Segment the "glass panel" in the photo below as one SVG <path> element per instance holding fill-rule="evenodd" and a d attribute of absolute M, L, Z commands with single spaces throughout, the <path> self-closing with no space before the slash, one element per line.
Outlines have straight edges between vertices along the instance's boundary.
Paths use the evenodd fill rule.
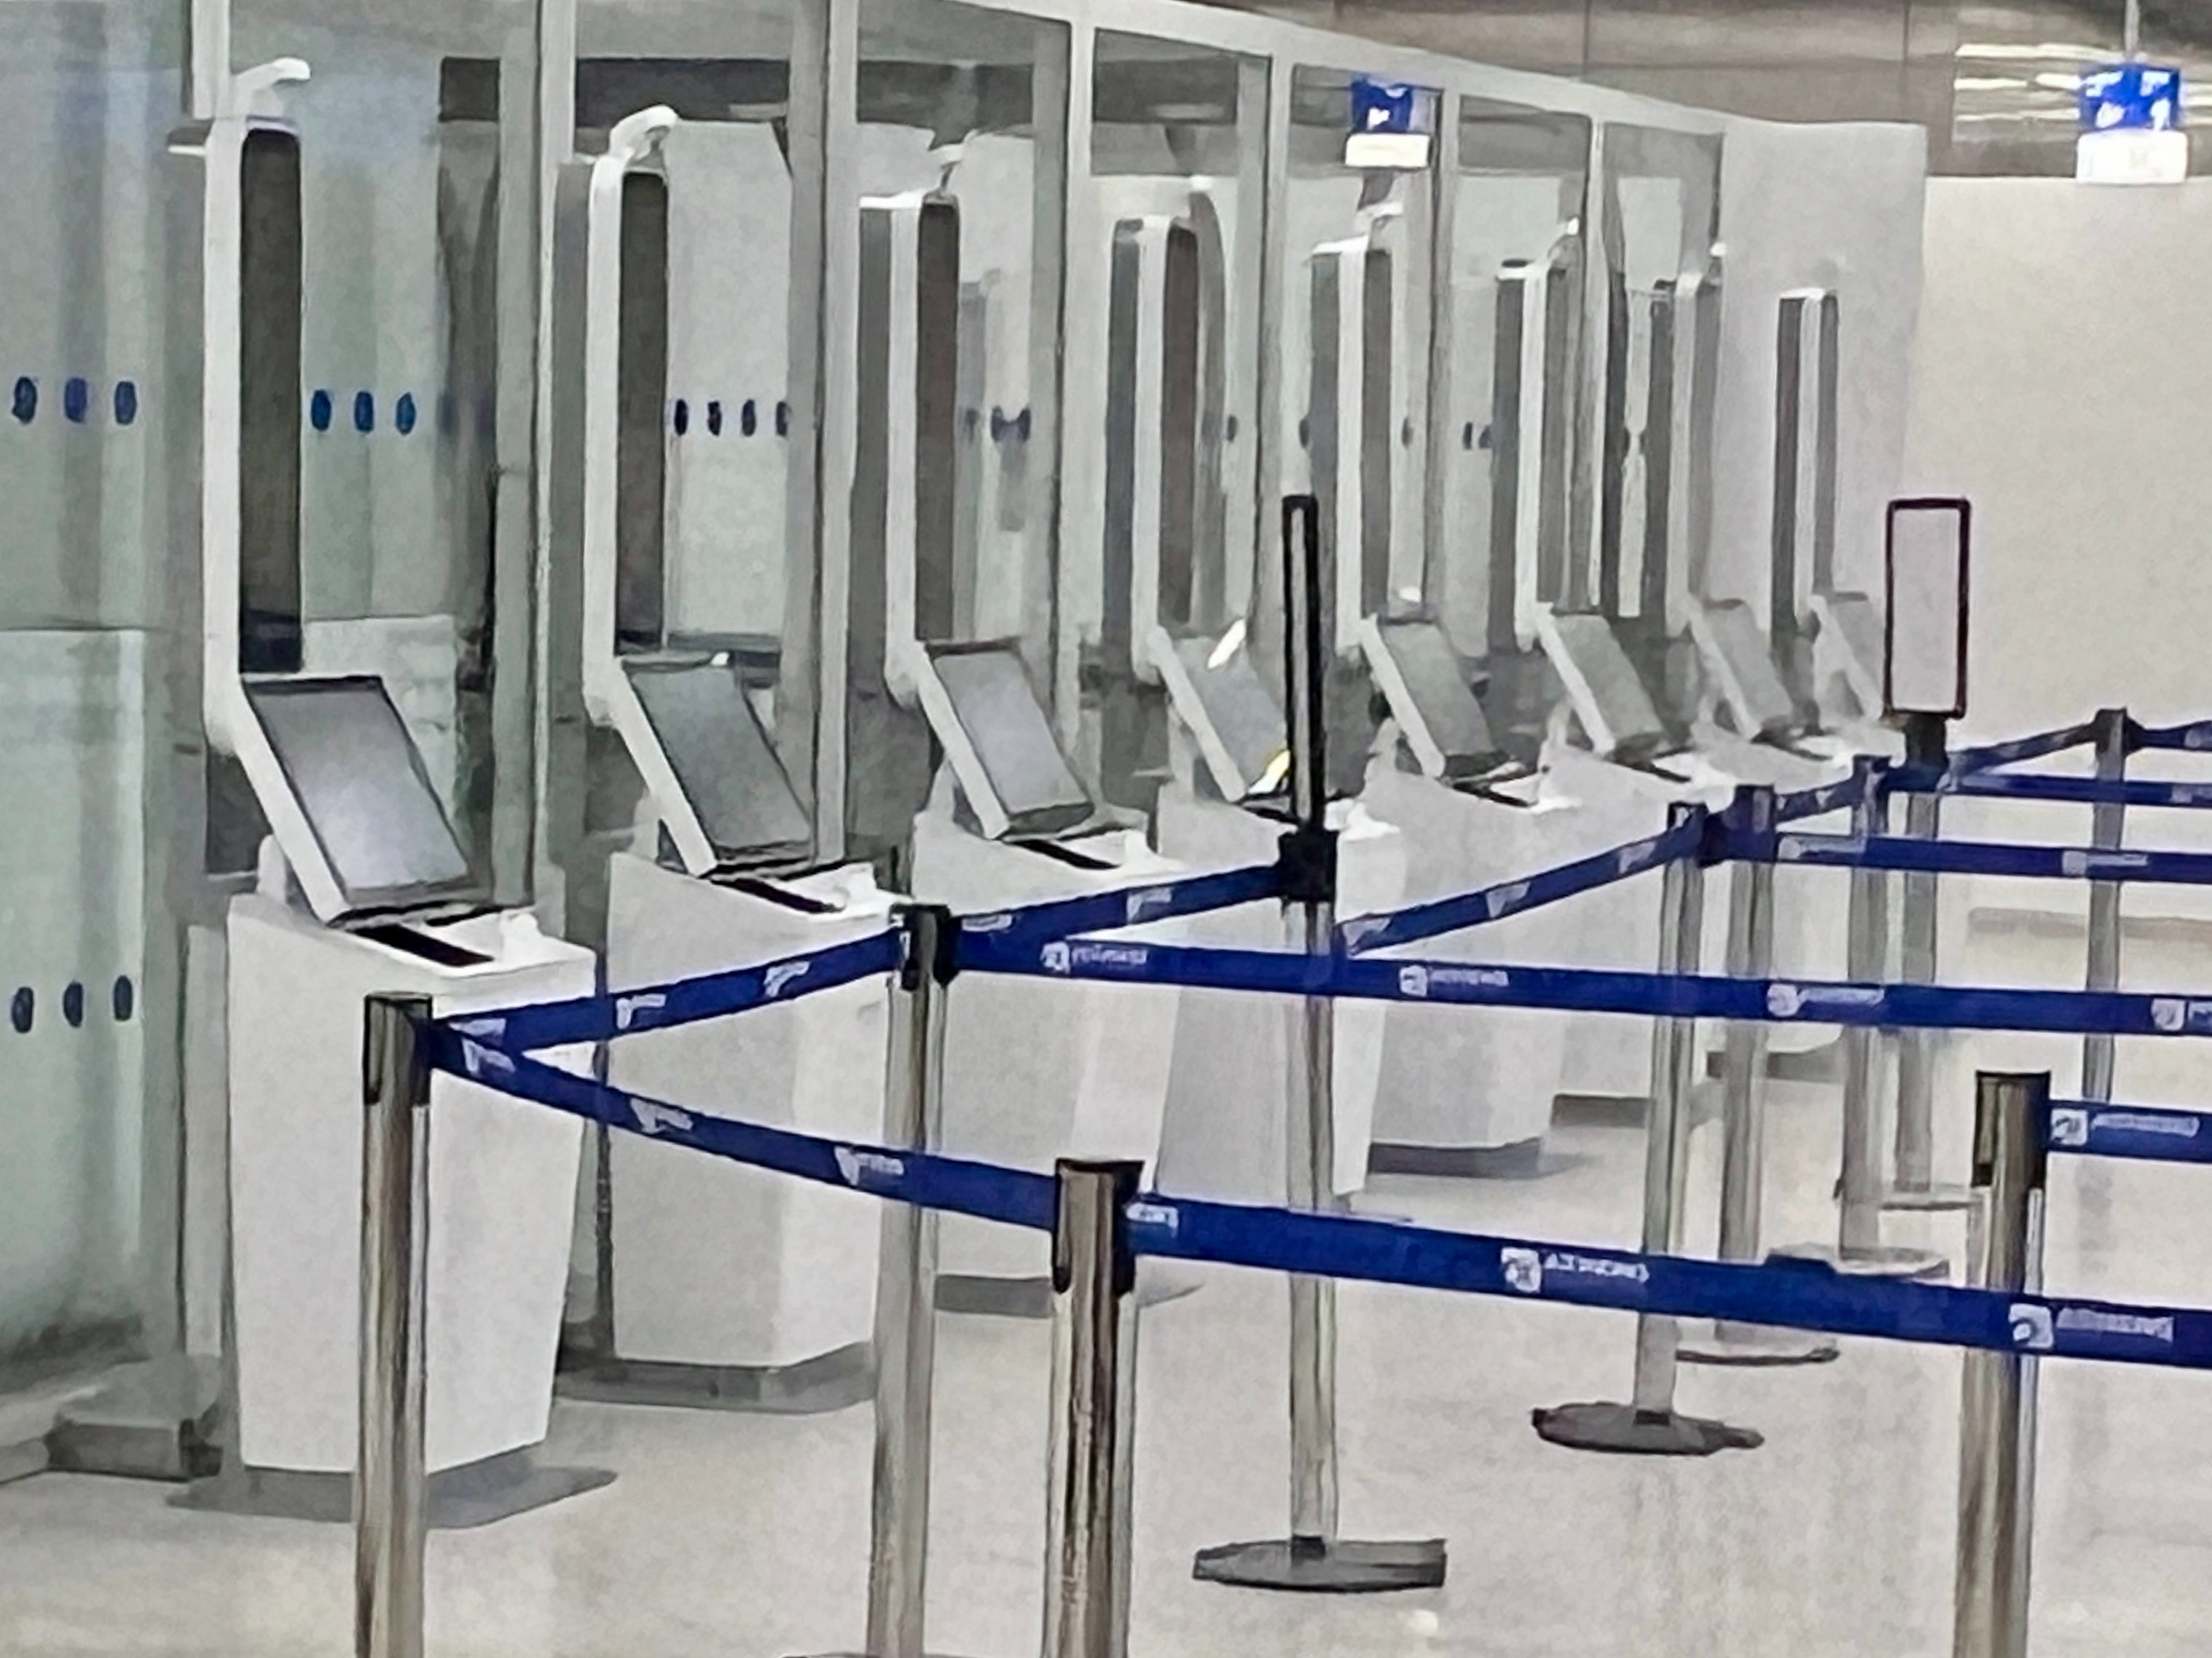
<path fill-rule="evenodd" d="M 1 497 L 8 526 L 0 550 L 0 937 L 6 939 L 0 1013 L 0 1388 L 35 1373 L 170 1345 L 177 1318 L 173 1051 L 143 1035 L 179 1028 L 176 920 L 166 913 L 161 782 L 170 745 L 166 690 L 172 646 L 198 651 L 197 627 L 172 626 L 158 486 L 171 269 L 161 243 L 163 145 L 178 111 L 179 8 L 148 0 L 10 8 L 0 33 L 0 138 L 15 161 L 0 180 L 0 243 L 8 300 L 0 305 Z"/>
<path fill-rule="evenodd" d="M 1310 490 L 1322 498 L 1323 550 L 1333 594 L 1339 590 L 1336 566 L 1356 562 L 1357 609 L 1371 614 L 1419 600 L 1424 567 L 1431 254 L 1435 197 L 1434 145 L 1424 167 L 1359 167 L 1346 162 L 1346 142 L 1354 133 L 1352 74 L 1303 65 L 1294 72 L 1284 254 L 1286 279 L 1281 332 L 1285 433 L 1280 493 Z M 1439 99 L 1433 90 L 1413 88 L 1414 128 L 1432 135 Z"/>
<path fill-rule="evenodd" d="M 1109 799 L 1141 810 L 1166 760 L 1168 714 L 1153 655 L 1164 636 L 1203 667 L 1226 629 L 1251 612 L 1258 507 L 1255 427 L 1267 65 L 1263 59 L 1107 31 L 1097 36 L 1088 176 L 1069 282 L 1068 380 L 1074 405 L 1067 434 L 1062 596 L 1093 672 L 1085 743 L 1097 744 L 1098 769 Z M 1249 695 L 1232 701 L 1261 747 L 1250 777 L 1281 744 L 1280 717 L 1243 651 L 1193 681 L 1201 693 L 1224 674 L 1242 674 Z M 1234 752 L 1241 738 L 1214 720 L 1218 733 Z"/>

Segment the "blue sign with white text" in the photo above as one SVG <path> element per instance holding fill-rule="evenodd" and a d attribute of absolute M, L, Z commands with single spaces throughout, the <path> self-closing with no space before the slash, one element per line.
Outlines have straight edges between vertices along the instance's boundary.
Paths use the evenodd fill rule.
<path fill-rule="evenodd" d="M 2080 125 L 2084 131 L 2162 131 L 2181 128 L 2184 113 L 2182 75 L 2179 68 L 2130 62 L 2083 75 L 2079 84 Z"/>
<path fill-rule="evenodd" d="M 1351 87 L 1351 130 L 1355 134 L 1377 133 L 1409 134 L 1416 131 L 1416 88 L 1410 85 L 1381 82 L 1361 77 L 1353 79 Z"/>

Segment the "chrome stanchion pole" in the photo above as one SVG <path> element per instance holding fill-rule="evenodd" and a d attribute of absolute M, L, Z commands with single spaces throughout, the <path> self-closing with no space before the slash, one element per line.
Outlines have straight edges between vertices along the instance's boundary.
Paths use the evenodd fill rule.
<path fill-rule="evenodd" d="M 352 1496 L 356 1543 L 355 1650 L 357 1658 L 422 1658 L 427 1520 L 425 1320 L 428 1231 L 429 1070 L 419 1042 L 419 1027 L 432 1017 L 431 1001 L 421 996 L 376 995 L 366 1002 L 357 1458 Z"/>
<path fill-rule="evenodd" d="M 2094 992 L 2117 989 L 2120 979 L 2122 885 L 2116 881 L 2096 880 L 2089 884 L 2085 987 Z M 2124 781 L 2132 738 L 2132 725 L 2124 708 L 2106 708 L 2095 716 L 2096 774 L 2100 782 Z M 2109 1103 L 2113 1095 L 2116 1039 L 2109 1031 L 2088 1034 L 2083 1040 L 2080 1080 L 2081 1098 L 2093 1103 Z M 2116 800 L 2093 807 L 2092 845 L 2100 851 L 2116 851 L 2124 844 L 2125 804 Z"/>
<path fill-rule="evenodd" d="M 1960 1510 L 1955 1582 L 1954 1658 L 2026 1658 L 2034 1486 L 2037 1360 L 2022 1351 L 1977 1351 L 1964 1356 L 1961 1403 Z M 1973 1185 L 1983 1213 L 1969 1278 L 1978 1286 L 2005 1292 L 2039 1290 L 2049 1076 L 1982 1072 L 1977 1079 Z M 2026 1345 L 2034 1345 L 2037 1307 L 2015 1310 L 2015 1327 L 2027 1325 Z"/>
<path fill-rule="evenodd" d="M 1447 1560 L 1442 1540 L 1354 1541 L 1339 1537 L 1335 1424 L 1336 1287 L 1332 1279 L 1293 1273 L 1288 1277 L 1291 1321 L 1290 1354 L 1291 1524 L 1288 1539 L 1224 1545 L 1199 1551 L 1194 1575 L 1202 1580 L 1257 1588 L 1340 1593 L 1435 1587 L 1443 1581 Z M 1327 825 L 1324 683 L 1331 655 L 1321 558 L 1319 502 L 1310 495 L 1285 497 L 1283 506 L 1285 640 L 1291 828 L 1282 842 L 1283 901 L 1292 949 L 1325 963 L 1334 954 L 1336 835 Z M 1307 994 L 1291 1015 L 1285 1140 L 1289 1201 L 1295 1207 L 1326 1213 L 1340 1206 L 1334 1181 L 1334 999 Z"/>
<path fill-rule="evenodd" d="M 1917 1027 L 1893 1033 L 1898 1072 L 1892 1182 L 1883 1206 L 1901 1211 L 1947 1211 L 1967 1207 L 1971 1194 L 1962 1187 L 1936 1183 L 1933 1171 L 1933 1108 L 1936 1032 Z M 1939 878 L 1934 872 L 1908 872 L 1902 877 L 1899 970 L 1902 983 L 1918 986 L 1936 982 L 1941 914 Z M 1909 715 L 1906 732 L 1909 760 L 1948 765 L 1946 722 L 1936 715 Z M 1905 833 L 1908 838 L 1933 841 L 1941 837 L 1941 795 L 1919 791 L 1906 797 Z"/>
<path fill-rule="evenodd" d="M 1650 1455 L 1702 1455 L 1732 1448 L 1748 1448 L 1763 1442 L 1758 1432 L 1680 1413 L 1674 1409 L 1679 1331 L 1674 1317 L 1646 1313 L 1638 1317 L 1633 1388 L 1630 1403 L 1582 1402 L 1536 1409 L 1531 1418 L 1540 1437 L 1570 1448 Z M 1641 1248 L 1648 1254 L 1679 1253 L 1691 1122 L 1690 1101 L 1697 1060 L 1696 1020 L 1688 1017 L 1666 1017 L 1654 1020 L 1651 1108 L 1648 1120 Z M 1659 970 L 1663 975 L 1697 974 L 1701 957 L 1704 874 L 1700 855 L 1694 853 L 1664 866 Z M 1670 807 L 1670 830 L 1704 816 L 1701 807 L 1679 804 Z M 1531 1289 L 1541 1284 L 1541 1255 L 1519 1269 L 1534 1274 Z"/>
<path fill-rule="evenodd" d="M 1852 1025 L 1843 1030 L 1844 1072 L 1837 1242 L 1787 1246 L 1777 1254 L 1820 1260 L 1843 1272 L 1868 1275 L 1913 1278 L 1940 1277 L 1948 1272 L 1948 1262 L 1937 1253 L 1883 1242 L 1881 1223 L 1885 1191 L 1879 1141 L 1881 1034 L 1869 1026 Z M 1882 872 L 1854 868 L 1850 877 L 1846 975 L 1854 984 L 1881 984 L 1887 976 L 1888 946 L 1888 877 Z M 1852 833 L 1863 839 L 1880 834 L 1887 818 L 1886 787 L 1878 765 L 1869 761 L 1860 763 L 1861 794 L 1853 809 Z"/>
<path fill-rule="evenodd" d="M 1058 1199 L 1053 1260 L 1054 1336 L 1049 1430 L 1049 1476 L 1042 1653 L 1045 1658 L 1127 1658 L 1130 1593 L 1137 1322 L 1133 1261 L 1127 1235 L 1126 1207 L 1137 1192 L 1142 1165 L 1128 1162 L 1093 1163 L 1063 1159 L 1057 1164 Z"/>
<path fill-rule="evenodd" d="M 876 1377 L 866 1647 L 867 1658 L 924 1658 L 938 1235 L 935 1211 L 889 1202 L 882 1217 L 872 1344 Z M 942 907 L 915 905 L 900 912 L 905 936 L 887 1060 L 885 1138 L 893 1147 L 933 1151 L 941 1142 L 943 1065 L 946 1001 L 958 921 Z"/>
<path fill-rule="evenodd" d="M 1753 1263 L 1761 1258 L 1767 1027 L 1759 1022 L 1735 1021 L 1728 1023 L 1724 1036 L 1722 1123 L 1723 1137 L 1718 1253 L 1721 1260 Z M 1770 852 L 1735 861 L 1731 869 L 1726 968 L 1731 978 L 1765 980 L 1773 970 L 1775 867 Z M 1717 1321 L 1678 1341 L 1676 1356 L 1683 1362 L 1733 1365 L 1766 1366 L 1823 1362 L 1837 1357 L 1838 1345 L 1826 1336 Z M 1769 842 L 1777 826 L 1774 790 L 1747 785 L 1737 793 L 1730 816 L 1740 830 Z"/>

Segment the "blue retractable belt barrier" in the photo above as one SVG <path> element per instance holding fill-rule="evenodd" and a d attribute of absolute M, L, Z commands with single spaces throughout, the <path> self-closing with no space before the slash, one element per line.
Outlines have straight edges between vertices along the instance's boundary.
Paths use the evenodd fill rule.
<path fill-rule="evenodd" d="M 1353 918 L 1339 926 L 1341 947 L 1359 954 L 1420 942 L 1529 910 L 1606 886 L 1674 859 L 1697 853 L 1705 844 L 1708 819 L 1701 814 L 1662 833 L 1526 877 L 1497 884 L 1481 890 L 1388 913 Z"/>
<path fill-rule="evenodd" d="M 2093 720 L 2002 742 L 1967 748 L 1952 756 L 1949 768 L 1954 774 L 1972 773 L 2050 756 L 2092 743 L 2099 734 Z"/>
<path fill-rule="evenodd" d="M 1968 1029 L 2144 1035 L 2212 1035 L 2212 999 L 2133 993 L 1885 985 L 1334 957 L 1115 941 L 1051 941 L 1041 945 L 979 938 L 963 951 L 963 965 L 975 970 L 1016 975 L 1395 1001 L 1778 1023 L 1832 1023 L 1884 1028 Z"/>
<path fill-rule="evenodd" d="M 1826 784 L 1801 791 L 1777 794 L 1774 805 L 1775 821 L 1781 824 L 1855 807 L 1863 797 L 1867 786 L 1864 777 L 1856 774 Z"/>
<path fill-rule="evenodd" d="M 2212 1311 L 2078 1301 L 1849 1275 L 1814 1262 L 1729 1263 L 1454 1232 L 1358 1218 L 1317 1215 L 1151 1195 L 1129 1206 L 1131 1243 L 1136 1253 L 1413 1287 L 1510 1297 L 1675 1316 L 2010 1351 L 2212 1369 Z"/>
<path fill-rule="evenodd" d="M 2179 1108 L 2076 1101 L 2052 1101 L 2050 1110 L 2048 1146 L 2053 1151 L 2087 1156 L 2174 1163 L 2212 1163 L 2212 1114 Z"/>
<path fill-rule="evenodd" d="M 430 1063 L 437 1068 L 534 1102 L 643 1136 L 748 1165 L 915 1205 L 1036 1230 L 1051 1230 L 1055 1212 L 1054 1181 L 1046 1175 L 961 1159 L 827 1139 L 714 1115 L 628 1091 L 568 1072 L 522 1054 L 490 1046 L 465 1035 L 462 1020 L 428 1026 L 425 1040 Z"/>
<path fill-rule="evenodd" d="M 2142 749 L 2194 751 L 2212 750 L 2212 720 L 2161 727 L 2142 728 L 2136 733 L 2136 746 Z"/>
<path fill-rule="evenodd" d="M 1276 865 L 1269 865 L 1091 893 L 1023 908 L 962 917 L 963 935 L 996 935 L 1034 941 L 1155 923 L 1273 899 L 1280 893 L 1280 879 Z"/>
<path fill-rule="evenodd" d="M 2070 804 L 2112 804 L 2151 807 L 2212 808 L 2212 782 L 2172 782 L 2141 780 L 2105 780 L 1990 771 L 1933 774 L 1919 769 L 1899 768 L 1889 774 L 1890 787 L 1899 792 L 2001 797 Z"/>
<path fill-rule="evenodd" d="M 1794 865 L 1914 872 L 1973 874 L 2054 879 L 2086 879 L 2151 884 L 2212 885 L 2212 853 L 2086 849 L 2021 844 L 1787 833 L 1771 836 L 1732 832 L 1724 843 L 1730 858 Z"/>
<path fill-rule="evenodd" d="M 695 978 L 604 995 L 526 1005 L 490 1013 L 459 1017 L 452 1023 L 462 1035 L 520 1054 L 580 1042 L 593 1042 L 732 1015 L 774 1002 L 787 1002 L 890 971 L 901 962 L 904 942 L 898 932 L 884 932 L 828 947 L 817 951 Z"/>
<path fill-rule="evenodd" d="M 1820 1265 L 1732 1264 L 1442 1230 L 1362 1218 L 1145 1195 L 1129 1205 L 1130 1241 L 1135 1253 L 1398 1285 L 2045 1355 L 2212 1368 L 2212 1314 L 1942 1287 L 1843 1275 Z M 710 1115 L 609 1086 L 466 1035 L 458 1023 L 431 1023 L 423 1033 L 427 1057 L 434 1067 L 568 1114 L 721 1158 L 884 1199 L 1044 1231 L 1054 1224 L 1056 1182 L 1040 1174 L 920 1152 L 836 1140 Z"/>

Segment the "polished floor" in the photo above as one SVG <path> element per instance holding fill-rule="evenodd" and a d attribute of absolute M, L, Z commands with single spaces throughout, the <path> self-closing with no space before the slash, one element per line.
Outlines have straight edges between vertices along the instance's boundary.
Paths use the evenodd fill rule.
<path fill-rule="evenodd" d="M 1591 1457 L 1543 1445 L 1528 1428 L 1531 1406 L 1620 1394 L 1627 1383 L 1629 1322 L 1611 1314 L 1351 1286 L 1341 1299 L 1342 1505 L 1348 1534 L 1448 1538 L 1451 1576 L 1442 1591 L 1373 1599 L 1284 1599 L 1194 1582 L 1188 1563 L 1200 1546 L 1279 1533 L 1285 1521 L 1284 1297 L 1280 1282 L 1237 1271 L 1198 1271 L 1196 1292 L 1149 1309 L 1142 1331 L 1133 1653 L 1139 1657 L 1753 1658 L 1893 1658 L 1948 1652 L 1959 1373 L 1955 1352 L 1861 1341 L 1822 1369 L 1683 1372 L 1684 1405 L 1761 1429 L 1765 1448 L 1684 1463 Z M 553 1453 L 617 1470 L 613 1485 L 550 1509 L 432 1543 L 430 1642 L 437 1658 L 767 1658 L 854 1647 L 862 1636 L 869 1423 L 866 1410 L 797 1419 L 562 1404 Z M 341 1527 L 179 1511 L 153 1485 L 46 1474 L 0 1489 L 0 1653 L 297 1658 L 348 1651 L 349 1537 Z M 2196 1658 L 2212 1627 L 2212 1376 L 2054 1363 L 2045 1370 L 2033 1643 L 2037 1658 Z M 933 1649 L 977 1658 L 1034 1652 L 1040 1626 L 1047 1329 L 965 1316 L 942 1324 L 930 1618 Z M 2082 1292 L 2212 1302 L 2203 1170 L 2067 1163 L 2053 1177 L 2049 1283 Z M 1364 1207 L 1462 1227 L 1626 1244 L 1633 1239 L 1642 1137 L 1629 1127 L 1559 1129 L 1542 1177 L 1516 1181 L 1378 1181 Z M 1782 1242 L 1828 1230 L 1837 1128 L 1832 1092 L 1781 1090 L 1770 1107 L 1769 1239 Z M 1710 1247 L 1716 1133 L 1700 1133 L 1692 1248 Z M 1955 1216 L 1899 1224 L 1895 1236 L 1959 1248 Z M 1946 1118 L 1945 1157 L 1954 1157 L 1964 1124 Z"/>

